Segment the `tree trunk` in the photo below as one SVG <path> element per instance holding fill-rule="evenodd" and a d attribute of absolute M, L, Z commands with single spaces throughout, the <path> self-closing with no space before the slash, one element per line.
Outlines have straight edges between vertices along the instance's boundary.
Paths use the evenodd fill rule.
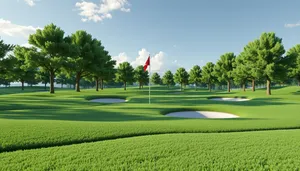
<path fill-rule="evenodd" d="M 96 78 L 96 91 L 99 91 L 99 80 L 100 79 Z"/>
<path fill-rule="evenodd" d="M 105 80 L 101 79 L 101 89 L 102 91 L 104 86 L 103 81 Z"/>
<path fill-rule="evenodd" d="M 76 76 L 76 92 L 80 92 L 80 85 L 81 73 L 77 73 Z"/>
<path fill-rule="evenodd" d="M 227 81 L 227 85 L 228 91 L 229 93 L 231 89 L 231 86 L 230 81 Z"/>
<path fill-rule="evenodd" d="M 245 92 L 246 91 L 245 84 L 244 82 L 243 84 L 243 91 Z"/>
<path fill-rule="evenodd" d="M 44 84 L 44 89 L 46 90 L 47 89 L 46 85 L 47 85 L 46 81 Z"/>
<path fill-rule="evenodd" d="M 54 88 L 54 80 L 55 74 L 52 70 L 50 73 L 50 93 L 53 94 L 55 93 Z"/>
<path fill-rule="evenodd" d="M 24 89 L 24 80 L 21 80 L 21 82 L 22 86 L 21 87 L 23 91 Z"/>
<path fill-rule="evenodd" d="M 139 89 L 141 89 L 141 82 L 139 82 Z"/>
<path fill-rule="evenodd" d="M 182 92 L 183 85 L 181 82 L 181 90 Z"/>
<path fill-rule="evenodd" d="M 61 84 L 61 88 L 63 88 L 63 81 Z"/>
<path fill-rule="evenodd" d="M 126 90 L 126 82 L 124 82 L 124 90 Z"/>
<path fill-rule="evenodd" d="M 267 79 L 267 95 L 271 95 L 271 80 L 269 79 Z"/>
<path fill-rule="evenodd" d="M 252 91 L 255 92 L 255 81 L 256 80 L 252 79 Z"/>
<path fill-rule="evenodd" d="M 197 92 L 197 84 L 195 84 L 195 89 Z"/>
<path fill-rule="evenodd" d="M 211 84 L 210 83 L 208 84 L 209 92 L 211 92 Z"/>
<path fill-rule="evenodd" d="M 300 86 L 300 80 L 298 80 L 298 86 Z"/>

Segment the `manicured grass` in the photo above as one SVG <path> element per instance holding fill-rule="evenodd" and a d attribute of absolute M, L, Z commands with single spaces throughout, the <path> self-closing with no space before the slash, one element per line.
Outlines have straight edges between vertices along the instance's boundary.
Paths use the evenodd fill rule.
<path fill-rule="evenodd" d="M 300 139 L 300 130 L 289 130 L 287 131 L 266 131 L 234 133 L 180 134 L 146 136 L 105 141 L 100 142 L 49 148 L 45 149 L 29 150 L 4 153 L 0 153 L 0 170 L 100 170 L 198 170 L 296 170 L 300 170 L 300 157 L 299 153 L 300 149 L 299 143 Z"/>
<path fill-rule="evenodd" d="M 62 90 L 53 95 L 45 92 L 0 95 L 0 152 L 71 144 L 134 136 L 167 133 L 224 132 L 275 129 L 283 129 L 300 128 L 300 117 L 299 108 L 300 104 L 299 87 L 293 87 L 279 88 L 273 91 L 273 96 L 266 96 L 264 90 L 260 90 L 256 92 L 245 92 L 235 91 L 229 94 L 225 92 L 215 92 L 211 93 L 204 90 L 197 91 L 192 90 L 188 90 L 181 94 L 169 95 L 167 88 L 155 87 L 152 92 L 152 104 L 148 105 L 148 94 L 147 87 L 143 90 L 132 88 L 127 91 L 120 89 L 108 89 L 98 92 L 94 90 L 83 90 L 80 94 L 70 90 L 66 91 Z M 232 113 L 241 116 L 241 118 L 231 119 L 189 119 L 173 118 L 162 115 L 169 112 L 181 110 L 211 110 Z M 87 99 L 102 97 L 109 97 L 113 96 L 125 98 L 130 101 L 126 103 L 116 104 L 106 104 L 90 103 Z M 208 100 L 210 96 L 237 97 L 245 96 L 253 100 L 244 102 L 219 102 Z"/>

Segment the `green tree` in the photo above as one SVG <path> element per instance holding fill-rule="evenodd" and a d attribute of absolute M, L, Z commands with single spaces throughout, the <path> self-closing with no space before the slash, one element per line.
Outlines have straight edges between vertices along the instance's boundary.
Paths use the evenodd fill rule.
<path fill-rule="evenodd" d="M 108 81 L 113 79 L 116 72 L 114 68 L 116 61 L 112 59 L 108 52 L 109 51 L 105 51 L 103 46 L 102 46 L 100 41 L 99 40 L 98 45 L 99 46 L 98 50 L 94 51 L 95 59 L 94 65 L 92 67 L 90 71 L 90 73 L 93 77 L 95 82 L 96 82 L 96 91 L 99 91 L 99 82 L 101 90 L 103 90 L 104 80 Z"/>
<path fill-rule="evenodd" d="M 209 91 L 211 92 L 212 84 L 216 82 L 217 78 L 215 77 L 214 72 L 215 64 L 211 63 L 213 62 L 208 62 L 202 69 L 202 82 L 206 83 L 208 86 Z"/>
<path fill-rule="evenodd" d="M 236 58 L 233 73 L 233 79 L 235 83 L 242 86 L 243 87 L 243 91 L 246 91 L 246 84 L 249 79 L 251 79 L 251 69 L 249 64 L 248 66 L 244 56 L 244 52 L 243 52 Z M 255 88 L 255 85 L 254 86 Z"/>
<path fill-rule="evenodd" d="M 23 91 L 24 89 L 24 84 L 25 82 L 32 85 L 34 84 L 38 84 L 38 80 L 36 79 L 35 78 L 35 74 L 36 75 L 38 71 L 37 68 L 30 66 L 26 65 L 26 61 L 25 63 L 26 57 L 26 53 L 31 50 L 29 48 L 18 46 L 17 45 L 14 49 L 14 66 L 11 71 L 11 75 L 12 74 L 15 81 L 17 81 L 21 82 L 21 87 Z"/>
<path fill-rule="evenodd" d="M 297 45 L 292 48 L 287 52 L 287 56 L 289 57 L 291 61 L 290 60 L 289 75 L 290 77 L 294 77 L 297 81 L 298 82 L 298 86 L 300 86 L 300 44 Z"/>
<path fill-rule="evenodd" d="M 174 78 L 174 76 L 170 70 L 168 70 L 164 75 L 162 79 L 163 84 L 167 85 L 168 87 L 168 88 L 173 85 L 175 85 Z"/>
<path fill-rule="evenodd" d="M 197 91 L 197 87 L 201 82 L 201 75 L 202 71 L 200 67 L 201 66 L 195 65 L 191 70 L 189 74 L 189 82 L 195 84 L 195 88 Z"/>
<path fill-rule="evenodd" d="M 46 91 L 47 87 L 47 84 L 50 83 L 50 76 L 49 72 L 43 70 L 43 68 L 39 68 L 37 74 L 36 72 L 35 78 L 44 84 L 44 88 Z"/>
<path fill-rule="evenodd" d="M 14 45 L 9 44 L 5 44 L 3 40 L 0 40 L 0 76 L 1 76 L 3 80 L 5 80 L 5 74 L 7 74 L 7 73 L 12 65 L 13 65 L 13 62 L 11 58 L 7 57 L 7 53 L 13 50 L 14 49 Z M 2 81 L 4 82 L 6 81 Z"/>
<path fill-rule="evenodd" d="M 235 58 L 236 58 L 234 54 L 235 53 L 225 53 L 225 54 L 221 56 L 219 60 L 217 62 L 215 66 L 215 70 L 214 73 L 220 82 L 225 81 L 227 82 L 227 87 L 229 93 L 231 89 L 231 82 L 233 78 L 233 74 Z"/>
<path fill-rule="evenodd" d="M 72 45 L 71 48 L 73 53 L 72 54 L 68 59 L 66 64 L 65 65 L 66 70 L 70 72 L 74 72 L 76 76 L 76 91 L 80 93 L 80 79 L 90 74 L 91 70 L 95 64 L 96 60 L 96 56 L 97 58 L 102 58 L 102 56 L 97 56 L 95 54 L 96 52 L 101 53 L 103 49 L 102 48 L 100 41 L 97 40 L 92 38 L 92 35 L 89 34 L 85 31 L 80 30 L 78 31 L 77 31 L 69 37 L 67 38 L 69 43 Z"/>
<path fill-rule="evenodd" d="M 151 78 L 151 82 L 156 85 L 160 85 L 161 84 L 161 80 L 160 75 L 156 72 L 154 73 L 153 73 Z"/>
<path fill-rule="evenodd" d="M 134 81 L 134 70 L 132 66 L 128 62 L 124 62 L 120 64 L 117 70 L 116 75 L 116 81 L 124 83 L 124 90 L 126 90 L 127 85 L 128 81 L 129 83 Z"/>
<path fill-rule="evenodd" d="M 247 71 L 248 69 L 249 74 L 249 78 L 252 82 L 252 89 L 253 93 L 255 91 L 256 81 L 261 80 L 263 71 L 260 67 L 258 63 L 258 53 L 257 49 L 259 49 L 260 43 L 259 39 L 254 41 L 250 42 L 244 47 L 244 51 L 242 52 L 240 56 L 242 56 L 241 59 L 243 61 L 240 61 L 244 66 Z"/>
<path fill-rule="evenodd" d="M 70 52 L 70 47 L 68 43 L 66 43 L 63 30 L 53 24 L 45 26 L 43 30 L 39 29 L 36 32 L 36 33 L 29 36 L 29 44 L 39 48 L 40 52 L 36 50 L 31 50 L 30 53 L 27 53 L 26 62 L 31 65 L 38 67 L 42 67 L 44 71 L 48 72 L 50 76 L 50 93 L 54 93 L 54 81 L 55 75 L 61 68 L 63 64 L 66 60 L 66 56 L 68 56 Z"/>
<path fill-rule="evenodd" d="M 148 82 L 149 78 L 149 74 L 148 71 L 144 71 L 144 67 L 141 65 L 137 67 L 136 66 L 134 78 L 139 84 L 139 88 L 140 90 L 143 86 L 144 85 L 148 83 L 149 81 Z"/>
<path fill-rule="evenodd" d="M 174 81 L 177 83 L 181 85 L 181 92 L 183 89 L 183 85 L 189 84 L 188 83 L 189 75 L 187 71 L 186 72 L 185 68 L 181 68 L 177 69 L 177 70 L 174 76 Z"/>
<path fill-rule="evenodd" d="M 285 52 L 284 47 L 282 44 L 282 39 L 277 37 L 274 33 L 263 33 L 259 39 L 259 45 L 256 51 L 258 55 L 257 65 L 262 73 L 262 77 L 266 79 L 267 83 L 267 95 L 271 95 L 271 81 L 275 79 L 280 76 L 284 75 L 284 64 L 285 60 L 283 56 Z"/>
<path fill-rule="evenodd" d="M 61 88 L 63 88 L 63 85 L 67 84 L 68 77 L 66 73 L 65 72 L 61 72 L 57 74 L 56 79 L 56 83 L 61 84 Z"/>

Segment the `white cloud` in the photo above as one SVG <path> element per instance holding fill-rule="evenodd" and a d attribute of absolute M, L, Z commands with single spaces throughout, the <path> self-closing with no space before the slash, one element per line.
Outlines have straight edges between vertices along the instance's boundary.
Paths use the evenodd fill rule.
<path fill-rule="evenodd" d="M 285 27 L 288 28 L 292 28 L 300 26 L 300 20 L 298 23 L 292 24 L 285 24 Z"/>
<path fill-rule="evenodd" d="M 112 57 L 115 61 L 116 59 L 116 66 L 114 67 L 118 67 L 120 63 L 126 62 L 127 60 L 127 63 L 129 59 L 126 53 L 124 52 L 121 53 L 117 56 Z"/>
<path fill-rule="evenodd" d="M 121 8 L 121 11 L 125 12 L 129 12 L 132 11 L 128 8 Z"/>
<path fill-rule="evenodd" d="M 159 53 L 152 55 L 150 55 L 150 59 L 151 69 L 152 72 L 160 72 L 164 63 L 164 61 L 165 53 L 161 51 Z M 140 65 L 144 65 L 146 61 L 149 56 L 150 53 L 144 48 L 138 52 L 139 56 L 133 61 L 131 63 L 133 67 L 136 67 Z"/>
<path fill-rule="evenodd" d="M 25 38 L 28 38 L 29 35 L 33 33 L 38 29 L 41 29 L 38 27 L 28 26 L 24 26 L 11 23 L 12 22 L 7 20 L 1 19 L 0 20 L 0 35 L 7 35 L 13 37 L 17 37 L 21 36 Z"/>
<path fill-rule="evenodd" d="M 81 20 L 84 22 L 88 21 L 92 21 L 97 22 L 101 21 L 105 19 L 110 19 L 113 17 L 112 16 L 111 12 L 119 10 L 125 12 L 130 12 L 130 8 L 126 8 L 126 6 L 129 6 L 129 4 L 127 0 L 101 0 L 100 4 L 99 5 L 92 2 L 88 2 L 84 0 L 80 2 L 77 2 L 75 5 L 81 12 L 78 14 L 83 17 L 82 18 Z"/>
<path fill-rule="evenodd" d="M 162 76 L 167 70 L 171 70 L 174 74 L 178 68 L 183 67 L 178 61 L 168 57 L 166 53 L 162 51 L 161 51 L 157 53 L 151 53 L 146 50 L 146 48 L 142 48 L 139 52 L 138 50 L 138 56 L 135 58 L 129 58 L 125 52 L 121 53 L 118 55 L 113 57 L 113 59 L 117 61 L 117 63 L 116 68 L 120 63 L 124 62 L 128 62 L 135 68 L 140 65 L 144 65 L 150 53 L 151 60 L 150 62 L 151 64 L 151 73 L 157 72 L 158 73 Z M 130 60 L 133 59 L 135 60 Z M 187 66 L 186 69 L 188 68 Z"/>
<path fill-rule="evenodd" d="M 23 0 L 30 6 L 34 6 L 36 1 L 38 0 Z"/>

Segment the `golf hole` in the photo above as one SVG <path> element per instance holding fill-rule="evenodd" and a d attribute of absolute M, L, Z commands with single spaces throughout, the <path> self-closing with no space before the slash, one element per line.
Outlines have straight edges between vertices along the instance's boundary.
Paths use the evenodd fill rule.
<path fill-rule="evenodd" d="M 167 114 L 165 115 L 171 117 L 190 118 L 238 118 L 239 116 L 227 113 L 220 112 L 206 111 L 184 111 L 180 112 L 175 112 Z"/>
<path fill-rule="evenodd" d="M 239 102 L 244 101 L 248 101 L 251 99 L 243 98 L 210 98 L 209 100 L 220 101 L 224 101 Z"/>
<path fill-rule="evenodd" d="M 116 98 L 98 98 L 100 99 L 96 99 L 90 100 L 90 102 L 101 103 L 108 103 L 106 104 L 115 103 L 124 103 L 128 100 Z"/>

